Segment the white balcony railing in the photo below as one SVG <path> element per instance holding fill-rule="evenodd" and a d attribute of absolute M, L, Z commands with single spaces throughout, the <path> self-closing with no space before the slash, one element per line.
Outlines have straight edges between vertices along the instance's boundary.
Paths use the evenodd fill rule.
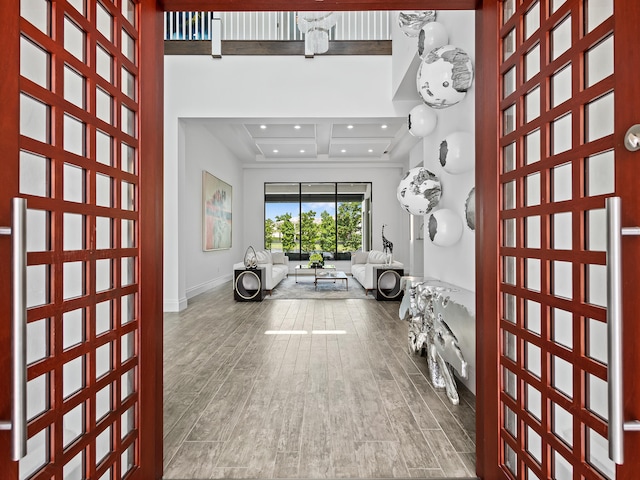
<path fill-rule="evenodd" d="M 303 36 L 299 31 L 296 24 L 296 12 L 222 12 L 215 15 L 221 18 L 222 30 L 222 40 L 303 40 Z M 337 24 L 330 32 L 330 40 L 391 40 L 390 18 L 393 12 L 385 11 L 360 11 L 358 12 L 340 12 L 340 18 Z M 211 40 L 211 23 L 214 12 L 165 12 L 165 40 Z"/>

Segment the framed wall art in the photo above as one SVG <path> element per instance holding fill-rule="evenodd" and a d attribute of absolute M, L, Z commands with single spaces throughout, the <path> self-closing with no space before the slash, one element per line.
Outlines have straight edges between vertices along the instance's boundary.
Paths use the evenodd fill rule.
<path fill-rule="evenodd" d="M 203 250 L 206 251 L 226 249 L 230 249 L 232 245 L 232 186 L 223 181 L 206 171 L 203 171 L 202 197 L 203 209 Z"/>

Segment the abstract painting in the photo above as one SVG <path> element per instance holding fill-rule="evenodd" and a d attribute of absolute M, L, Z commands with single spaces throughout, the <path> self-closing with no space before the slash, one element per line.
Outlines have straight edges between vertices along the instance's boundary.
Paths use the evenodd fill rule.
<path fill-rule="evenodd" d="M 228 184 L 206 171 L 203 171 L 203 183 L 202 187 L 203 209 L 203 250 L 207 251 L 225 249 L 230 249 L 232 245 L 232 187 Z"/>

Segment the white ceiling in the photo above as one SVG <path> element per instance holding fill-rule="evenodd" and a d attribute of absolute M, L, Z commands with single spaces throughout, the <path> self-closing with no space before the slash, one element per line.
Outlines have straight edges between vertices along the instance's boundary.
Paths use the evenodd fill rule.
<path fill-rule="evenodd" d="M 210 133 L 216 137 L 239 159 L 246 164 L 263 162 L 274 163 L 283 162 L 310 163 L 325 162 L 330 163 L 377 162 L 397 161 L 411 149 L 419 139 L 408 134 L 406 118 L 322 118 L 278 118 L 239 118 L 234 119 L 193 119 L 188 121 L 203 125 Z"/>

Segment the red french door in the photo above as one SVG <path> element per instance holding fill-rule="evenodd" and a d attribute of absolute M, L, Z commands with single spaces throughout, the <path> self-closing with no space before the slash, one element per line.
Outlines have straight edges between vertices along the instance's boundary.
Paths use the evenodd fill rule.
<path fill-rule="evenodd" d="M 26 377 L 26 450 L 18 462 L 13 460 L 12 434 L 20 422 L 11 423 L 11 431 L 0 431 L 0 469 L 3 479 L 93 479 L 160 478 L 162 450 L 161 274 L 162 234 L 162 71 L 161 14 L 153 1 L 113 0 L 21 0 L 1 3 L 3 67 L 0 83 L 0 117 L 3 176 L 0 191 L 0 225 L 13 228 L 3 233 L 18 234 L 12 225 L 12 198 L 26 199 L 26 365 L 15 364 L 10 351 L 16 342 L 11 333 L 13 295 L 20 287 L 11 284 L 13 247 L 8 234 L 0 237 L 0 409 L 0 422 L 9 420 L 17 389 L 11 387 L 12 369 L 24 369 Z"/>
<path fill-rule="evenodd" d="M 609 457 L 609 435 L 615 423 L 609 408 L 609 386 L 618 384 L 610 355 L 616 352 L 606 342 L 616 306 L 607 302 L 608 268 L 615 268 L 607 253 L 607 197 L 621 197 L 623 227 L 640 225 L 636 170 L 640 156 L 624 148 L 625 131 L 636 121 L 639 101 L 635 91 L 640 57 L 635 47 L 640 7 L 632 0 L 508 0 L 484 2 L 478 16 L 478 85 L 487 95 L 478 107 L 478 200 L 483 222 L 478 234 L 478 312 L 482 323 L 478 335 L 478 350 L 487 381 L 479 397 L 478 473 L 485 479 L 636 479 L 640 468 L 640 432 L 624 432 L 624 463 L 618 467 Z M 623 342 L 622 378 L 624 389 L 621 416 L 626 421 L 640 418 L 640 389 L 635 370 L 640 359 L 636 341 L 640 332 L 637 320 L 640 239 L 622 239 Z"/>

